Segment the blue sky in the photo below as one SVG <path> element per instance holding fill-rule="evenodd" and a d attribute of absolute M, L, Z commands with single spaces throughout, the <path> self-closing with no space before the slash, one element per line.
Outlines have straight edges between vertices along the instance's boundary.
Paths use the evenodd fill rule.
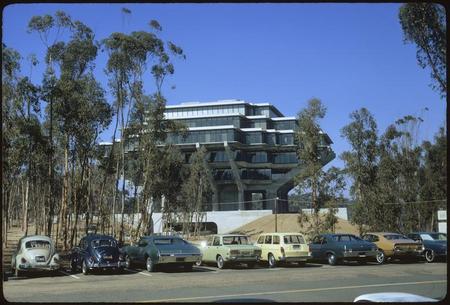
<path fill-rule="evenodd" d="M 349 122 L 349 113 L 362 107 L 368 108 L 376 118 L 380 132 L 397 119 L 407 114 L 422 115 L 421 138 L 430 140 L 441 125 L 445 124 L 446 112 L 445 102 L 429 86 L 431 73 L 418 67 L 415 55 L 415 45 L 405 45 L 398 17 L 399 4 L 17 4 L 5 7 L 3 13 L 3 43 L 19 51 L 25 59 L 29 53 L 35 53 L 42 63 L 33 70 L 33 80 L 39 84 L 44 70 L 44 48 L 37 35 L 25 33 L 28 22 L 33 15 L 53 14 L 58 10 L 64 10 L 74 19 L 82 21 L 93 29 L 99 41 L 114 32 L 130 32 L 134 30 L 148 30 L 148 20 L 157 19 L 163 28 L 162 37 L 172 41 L 182 47 L 187 57 L 185 61 L 175 61 L 175 75 L 166 81 L 164 93 L 170 105 L 190 101 L 203 102 L 224 99 L 241 99 L 253 102 L 270 102 L 287 116 L 295 115 L 311 97 L 319 97 L 328 109 L 326 117 L 321 123 L 324 131 L 328 133 L 334 142 L 333 148 L 337 155 L 350 148 L 340 135 L 340 129 Z M 107 59 L 105 53 L 99 53 L 96 63 L 95 74 L 108 92 L 107 79 L 103 71 Z M 100 136 L 100 140 L 110 140 L 112 132 L 108 130 Z M 123 6 L 133 11 L 126 19 L 121 12 Z M 337 157 L 330 165 L 342 167 L 344 163 Z M 31 73 L 25 60 L 22 73 L 26 75 Z M 152 90 L 151 85 L 146 87 L 149 94 Z M 152 84 L 148 73 L 147 84 Z M 422 112 L 426 106 L 430 111 Z"/>

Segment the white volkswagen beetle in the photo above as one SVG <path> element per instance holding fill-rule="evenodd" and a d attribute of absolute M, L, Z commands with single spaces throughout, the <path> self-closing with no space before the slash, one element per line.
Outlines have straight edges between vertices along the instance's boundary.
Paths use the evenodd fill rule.
<path fill-rule="evenodd" d="M 22 271 L 55 270 L 60 269 L 59 254 L 55 252 L 54 244 L 48 236 L 35 235 L 33 236 L 24 236 L 19 240 L 17 248 L 12 255 L 11 269 L 17 278 Z"/>

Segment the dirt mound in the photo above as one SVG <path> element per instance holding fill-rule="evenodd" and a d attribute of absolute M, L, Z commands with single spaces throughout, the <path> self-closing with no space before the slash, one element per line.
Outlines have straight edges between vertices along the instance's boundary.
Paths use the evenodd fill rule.
<path fill-rule="evenodd" d="M 254 242 L 260 233 L 266 233 L 275 232 L 275 215 L 273 214 L 262 217 L 236 229 L 229 233 L 236 233 L 249 235 Z M 298 222 L 298 214 L 277 214 L 277 232 L 299 232 L 303 231 Z M 338 219 L 338 223 L 336 224 L 335 231 L 337 233 L 348 233 L 352 234 L 359 235 L 357 227 L 352 225 L 349 221 L 339 218 Z"/>

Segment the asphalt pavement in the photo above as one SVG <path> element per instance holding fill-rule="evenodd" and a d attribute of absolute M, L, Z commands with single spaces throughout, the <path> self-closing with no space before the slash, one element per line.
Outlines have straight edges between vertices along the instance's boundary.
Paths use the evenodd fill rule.
<path fill-rule="evenodd" d="M 31 274 L 17 278 L 11 275 L 3 284 L 4 297 L 9 301 L 16 302 L 196 302 L 316 302 L 351 302 L 356 297 L 362 294 L 380 292 L 407 292 L 442 300 L 447 292 L 447 262 L 430 263 L 404 263 L 396 262 L 383 265 L 372 264 L 362 265 L 351 263 L 335 266 L 308 263 L 304 266 L 291 265 L 270 269 L 264 266 L 258 266 L 253 269 L 247 269 L 243 266 L 220 270 L 212 266 L 194 267 L 193 271 L 186 271 L 181 268 L 160 268 L 157 272 L 149 273 L 143 268 L 126 269 L 121 274 L 109 271 L 86 275 L 65 270 L 54 273 L 41 273 Z"/>

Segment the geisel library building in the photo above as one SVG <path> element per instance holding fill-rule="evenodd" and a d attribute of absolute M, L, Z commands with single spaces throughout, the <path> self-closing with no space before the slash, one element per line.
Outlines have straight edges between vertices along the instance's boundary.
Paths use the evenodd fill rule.
<path fill-rule="evenodd" d="M 179 134 L 169 134 L 166 142 L 178 145 L 184 155 L 187 163 L 191 154 L 200 146 L 205 146 L 208 152 L 207 158 L 212 174 L 210 178 L 214 189 L 214 195 L 208 210 L 217 211 L 242 210 L 273 210 L 275 206 L 275 199 L 279 198 L 276 205 L 279 212 L 289 212 L 288 193 L 294 186 L 294 178 L 301 170 L 296 154 L 296 147 L 294 143 L 294 133 L 297 128 L 297 119 L 293 117 L 286 117 L 273 105 L 266 103 L 255 104 L 239 100 L 226 100 L 209 103 L 188 103 L 166 106 L 165 118 L 183 123 L 188 127 L 188 135 L 184 137 Z M 322 160 L 324 165 L 333 159 L 335 155 L 330 147 L 331 141 L 327 134 L 322 133 L 323 156 Z"/>
<path fill-rule="evenodd" d="M 200 103 L 186 103 L 166 106 L 165 119 L 179 121 L 188 127 L 187 135 L 175 134 L 168 134 L 166 143 L 177 144 L 185 158 L 185 164 L 189 163 L 190 156 L 202 145 L 208 150 L 207 159 L 211 174 L 209 178 L 212 183 L 214 192 L 212 202 L 207 203 L 207 222 L 213 224 L 219 233 L 225 233 L 246 223 L 274 212 L 276 206 L 278 213 L 295 212 L 288 204 L 288 193 L 294 186 L 294 178 L 302 169 L 298 162 L 294 140 L 294 133 L 298 127 L 296 117 L 286 117 L 273 105 L 266 103 L 251 103 L 240 100 L 225 100 L 216 102 Z M 322 161 L 324 166 L 336 156 L 329 146 L 333 143 L 326 133 L 322 133 L 323 156 Z M 161 200 L 154 201 L 154 224 L 160 223 Z"/>

